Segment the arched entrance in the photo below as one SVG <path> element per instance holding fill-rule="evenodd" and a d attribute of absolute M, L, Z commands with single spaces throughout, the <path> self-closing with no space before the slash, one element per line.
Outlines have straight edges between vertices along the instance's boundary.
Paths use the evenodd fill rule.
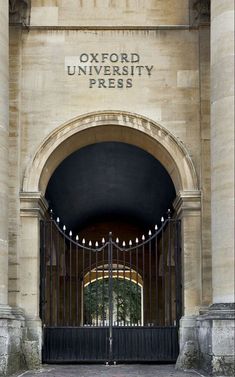
<path fill-rule="evenodd" d="M 184 313 L 194 313 L 200 304 L 200 284 L 198 280 L 197 273 L 200 266 L 200 254 L 197 246 L 200 233 L 200 196 L 197 190 L 197 181 L 195 171 L 190 157 L 185 147 L 166 130 L 148 119 L 128 113 L 109 112 L 93 114 L 78 118 L 54 131 L 39 148 L 26 172 L 23 187 L 23 192 L 21 196 L 22 210 L 22 221 L 23 235 L 27 227 L 27 221 L 29 216 L 34 224 L 35 230 L 35 245 L 38 245 L 38 218 L 32 208 L 36 203 L 41 215 L 46 208 L 43 199 L 49 180 L 57 167 L 68 155 L 85 146 L 102 142 L 119 142 L 133 145 L 146 151 L 156 158 L 167 171 L 173 181 L 177 196 L 175 203 L 176 212 L 177 216 L 182 218 L 182 230 L 184 271 L 183 280 L 185 289 L 183 291 Z M 38 315 L 38 305 L 39 291 L 37 282 L 34 282 L 37 294 L 36 299 L 28 309 L 25 302 L 26 309 L 31 314 Z M 38 252 L 35 256 L 35 265 L 39 266 Z M 192 259 L 194 264 L 192 269 Z"/>

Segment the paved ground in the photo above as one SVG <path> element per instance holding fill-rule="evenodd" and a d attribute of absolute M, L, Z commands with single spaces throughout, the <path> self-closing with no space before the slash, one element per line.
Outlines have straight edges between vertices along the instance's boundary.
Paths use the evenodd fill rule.
<path fill-rule="evenodd" d="M 196 372 L 184 372 L 176 371 L 173 365 L 145 365 L 118 365 L 114 366 L 96 365 L 55 365 L 45 366 L 40 370 L 32 372 L 28 372 L 20 373 L 13 377 L 23 377 L 195 377 L 203 375 Z"/>

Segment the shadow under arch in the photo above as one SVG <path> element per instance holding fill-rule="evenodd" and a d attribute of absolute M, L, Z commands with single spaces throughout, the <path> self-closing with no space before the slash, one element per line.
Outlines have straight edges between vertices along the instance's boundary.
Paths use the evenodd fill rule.
<path fill-rule="evenodd" d="M 98 112 L 82 115 L 62 125 L 56 129 L 45 139 L 36 152 L 26 170 L 23 182 L 23 192 L 40 192 L 44 195 L 49 180 L 58 165 L 68 156 L 77 150 L 85 146 L 96 143 L 107 141 L 118 141 L 136 146 L 146 151 L 156 158 L 166 169 L 171 177 L 177 193 L 180 191 L 189 191 L 198 190 L 198 181 L 193 162 L 185 146 L 173 135 L 166 129 L 155 122 L 145 117 L 128 112 L 110 111 L 105 112 Z"/>

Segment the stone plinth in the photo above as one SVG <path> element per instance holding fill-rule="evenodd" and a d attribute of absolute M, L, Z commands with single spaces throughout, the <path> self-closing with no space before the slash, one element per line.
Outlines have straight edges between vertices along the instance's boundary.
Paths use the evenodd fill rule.
<path fill-rule="evenodd" d="M 26 335 L 25 328 L 25 321 L 21 311 L 18 309 L 14 309 L 6 305 L 0 305 L 0 375 L 4 376 L 25 368 L 25 360 L 22 351 L 22 343 L 23 339 Z"/>
<path fill-rule="evenodd" d="M 214 304 L 209 309 L 207 313 L 202 315 L 197 318 L 197 332 L 199 355 L 199 364 L 200 368 L 215 376 L 234 376 L 235 372 L 234 357 L 235 348 L 234 350 L 235 315 L 234 304 Z"/>

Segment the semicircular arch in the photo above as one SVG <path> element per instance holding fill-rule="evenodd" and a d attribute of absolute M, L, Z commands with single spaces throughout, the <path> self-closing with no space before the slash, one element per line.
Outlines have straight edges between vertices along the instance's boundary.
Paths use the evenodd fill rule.
<path fill-rule="evenodd" d="M 171 177 L 177 192 L 181 191 L 198 190 L 198 182 L 196 172 L 191 158 L 185 146 L 166 129 L 157 123 L 145 117 L 133 113 L 112 111 L 84 114 L 62 125 L 53 131 L 43 142 L 37 150 L 26 171 L 23 182 L 23 192 L 40 192 L 44 195 L 49 180 L 56 168 L 64 159 L 77 150 L 85 146 L 96 143 L 108 141 L 114 141 L 126 143 L 136 146 L 146 151 L 155 157 L 165 168 Z"/>

